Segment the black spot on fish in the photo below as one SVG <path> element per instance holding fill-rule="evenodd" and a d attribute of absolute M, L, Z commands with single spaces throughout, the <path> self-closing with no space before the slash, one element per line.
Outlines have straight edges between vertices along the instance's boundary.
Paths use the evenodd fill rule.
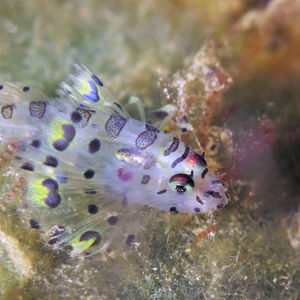
<path fill-rule="evenodd" d="M 24 86 L 23 88 L 23 92 L 27 92 L 31 89 L 27 86 Z"/>
<path fill-rule="evenodd" d="M 92 75 L 92 79 L 100 86 L 103 87 L 103 83 L 101 81 L 96 75 Z"/>
<path fill-rule="evenodd" d="M 217 209 L 222 209 L 224 205 L 225 204 L 221 203 L 217 205 Z"/>
<path fill-rule="evenodd" d="M 216 198 L 222 198 L 220 194 L 218 193 L 220 192 L 211 191 L 213 190 L 209 190 L 205 192 L 204 195 L 205 196 L 207 197 L 211 195 L 212 196 Z"/>
<path fill-rule="evenodd" d="M 45 179 L 42 183 L 42 185 L 48 189 L 50 191 L 57 191 L 58 189 L 58 185 L 56 181 L 50 178 Z"/>
<path fill-rule="evenodd" d="M 58 238 L 52 238 L 54 239 L 50 239 L 48 243 L 49 245 L 53 245 L 58 242 Z"/>
<path fill-rule="evenodd" d="M 202 200 L 201 200 L 199 196 L 196 196 L 196 201 L 202 205 L 204 204 Z"/>
<path fill-rule="evenodd" d="M 37 139 L 35 140 L 34 140 L 31 142 L 31 146 L 38 149 L 38 147 L 39 149 L 41 145 L 41 141 Z"/>
<path fill-rule="evenodd" d="M 91 195 L 93 195 L 97 193 L 97 191 L 93 189 L 86 189 L 85 188 L 84 193 Z"/>
<path fill-rule="evenodd" d="M 88 231 L 84 233 L 80 236 L 79 241 L 87 241 L 91 239 L 94 239 L 94 241 L 90 247 L 92 247 L 100 244 L 101 238 L 100 234 L 98 232 L 94 231 Z"/>
<path fill-rule="evenodd" d="M 29 171 L 34 171 L 34 167 L 32 163 L 28 162 L 26 162 L 20 167 L 23 169 Z"/>
<path fill-rule="evenodd" d="M 39 229 L 40 228 L 40 224 L 35 220 L 34 219 L 30 219 L 29 223 L 30 221 L 30 227 L 35 229 Z"/>
<path fill-rule="evenodd" d="M 95 152 L 99 151 L 100 147 L 101 144 L 99 139 L 95 138 L 96 139 L 91 140 L 89 144 L 89 152 L 92 154 L 97 153 Z"/>
<path fill-rule="evenodd" d="M 69 145 L 70 144 L 63 139 L 59 139 L 55 141 L 54 140 L 53 147 L 58 151 L 64 151 Z"/>
<path fill-rule="evenodd" d="M 58 160 L 54 157 L 49 155 L 49 156 L 46 157 L 46 159 L 43 164 L 51 167 L 56 168 L 58 165 Z"/>
<path fill-rule="evenodd" d="M 165 111 L 157 111 L 154 113 L 157 118 L 161 120 L 164 120 L 168 115 L 169 114 Z"/>
<path fill-rule="evenodd" d="M 90 204 L 88 207 L 88 212 L 91 214 L 96 214 L 98 211 L 98 206 L 94 204 Z"/>
<path fill-rule="evenodd" d="M 117 224 L 118 218 L 117 216 L 110 216 L 107 220 L 107 222 L 111 225 L 116 225 Z"/>
<path fill-rule="evenodd" d="M 90 169 L 88 169 L 88 170 L 84 172 L 84 176 L 86 179 L 90 179 L 94 177 L 95 173 L 94 170 Z"/>
<path fill-rule="evenodd" d="M 135 241 L 135 235 L 133 234 L 129 234 L 126 240 L 126 244 L 128 245 L 132 245 Z"/>
<path fill-rule="evenodd" d="M 45 203 L 52 208 L 53 208 L 57 207 L 60 203 L 61 202 L 61 198 L 59 194 L 56 192 L 50 192 L 45 199 Z"/>
<path fill-rule="evenodd" d="M 166 192 L 168 190 L 164 189 L 159 191 L 158 190 L 157 194 L 162 194 Z"/>
<path fill-rule="evenodd" d="M 141 184 L 148 184 L 149 180 L 150 180 L 150 176 L 149 175 L 145 175 L 142 177 Z"/>
<path fill-rule="evenodd" d="M 205 168 L 202 173 L 201 175 L 201 179 L 202 177 L 204 180 L 205 175 L 208 173 L 208 169 L 206 168 Z"/>
<path fill-rule="evenodd" d="M 195 209 L 194 207 L 194 211 L 198 213 L 199 211 L 200 213 L 200 208 L 196 207 Z"/>
<path fill-rule="evenodd" d="M 170 210 L 171 213 L 179 213 L 176 207 L 171 207 Z"/>
<path fill-rule="evenodd" d="M 80 112 L 76 111 L 73 111 L 71 114 L 71 118 L 72 122 L 77 123 L 78 123 L 82 120 L 82 116 L 81 116 Z"/>
<path fill-rule="evenodd" d="M 76 131 L 74 126 L 70 124 L 64 124 L 63 126 L 62 124 L 63 135 L 65 140 L 69 143 L 74 139 Z"/>

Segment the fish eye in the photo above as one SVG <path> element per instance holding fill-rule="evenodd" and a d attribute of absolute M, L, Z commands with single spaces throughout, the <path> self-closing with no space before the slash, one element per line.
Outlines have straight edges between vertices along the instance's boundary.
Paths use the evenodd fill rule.
<path fill-rule="evenodd" d="M 194 186 L 194 182 L 192 178 L 189 175 L 181 173 L 180 174 L 176 174 L 172 176 L 169 180 L 169 184 L 172 190 L 176 191 L 178 193 L 191 193 L 193 190 Z"/>

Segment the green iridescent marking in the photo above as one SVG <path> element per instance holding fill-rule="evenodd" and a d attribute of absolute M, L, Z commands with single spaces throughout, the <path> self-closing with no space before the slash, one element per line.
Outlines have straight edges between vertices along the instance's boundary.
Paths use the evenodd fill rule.
<path fill-rule="evenodd" d="M 67 122 L 64 120 L 54 120 L 50 125 L 50 133 L 48 139 L 50 145 L 53 145 L 54 142 L 59 140 L 63 140 L 67 142 L 68 142 L 69 146 L 70 144 L 71 146 L 74 141 L 74 139 L 70 142 L 66 140 L 65 136 L 65 132 L 63 128 L 64 125 L 69 126 L 73 126 L 72 123 L 68 122 Z"/>
<path fill-rule="evenodd" d="M 81 237 L 79 237 L 77 238 L 71 242 L 71 244 L 73 247 L 75 249 L 81 252 L 85 251 L 86 250 L 94 243 L 96 239 L 95 237 L 91 238 L 88 240 L 80 241 L 79 238 Z"/>
<path fill-rule="evenodd" d="M 30 182 L 29 181 L 27 194 L 30 199 L 41 206 L 48 207 L 45 202 L 45 200 L 49 193 L 49 189 L 46 187 L 42 185 L 44 178 L 42 179 L 34 180 Z"/>

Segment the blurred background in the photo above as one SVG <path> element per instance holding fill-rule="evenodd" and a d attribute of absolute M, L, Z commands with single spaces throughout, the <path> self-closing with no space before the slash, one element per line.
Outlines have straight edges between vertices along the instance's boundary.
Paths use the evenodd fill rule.
<path fill-rule="evenodd" d="M 1 182 L 0 197 L 0 299 L 300 299 L 300 208 L 299 203 L 300 155 L 300 0 L 180 0 L 68 1 L 0 0 L 0 81 L 19 81 L 37 84 L 51 97 L 56 96 L 59 84 L 71 70 L 73 62 L 83 63 L 96 72 L 120 101 L 124 101 L 133 94 L 142 99 L 146 108 L 158 107 L 166 103 L 177 104 L 178 110 L 174 123 L 186 114 L 194 130 L 181 137 L 198 151 L 205 151 L 210 166 L 229 187 L 230 204 L 222 210 L 210 215 L 184 215 L 174 216 L 146 208 L 140 247 L 136 250 L 102 261 L 97 257 L 68 259 L 67 253 L 54 251 L 45 246 L 39 234 L 23 225 L 20 215 L 14 205 L 4 205 L 6 193 L 15 182 Z"/>

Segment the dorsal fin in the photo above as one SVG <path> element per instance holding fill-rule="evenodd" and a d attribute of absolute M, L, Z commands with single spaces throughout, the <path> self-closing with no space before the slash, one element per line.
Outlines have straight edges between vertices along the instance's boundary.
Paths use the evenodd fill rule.
<path fill-rule="evenodd" d="M 120 103 L 117 102 L 109 91 L 104 86 L 103 82 L 84 65 L 80 65 L 74 64 L 75 72 L 69 76 L 68 82 L 63 82 L 61 85 L 60 94 L 62 98 L 67 97 L 72 101 L 75 105 L 85 107 L 95 110 L 95 111 L 100 110 L 104 112 L 113 113 L 117 113 L 124 117 L 128 117 L 128 114 L 124 110 Z"/>

